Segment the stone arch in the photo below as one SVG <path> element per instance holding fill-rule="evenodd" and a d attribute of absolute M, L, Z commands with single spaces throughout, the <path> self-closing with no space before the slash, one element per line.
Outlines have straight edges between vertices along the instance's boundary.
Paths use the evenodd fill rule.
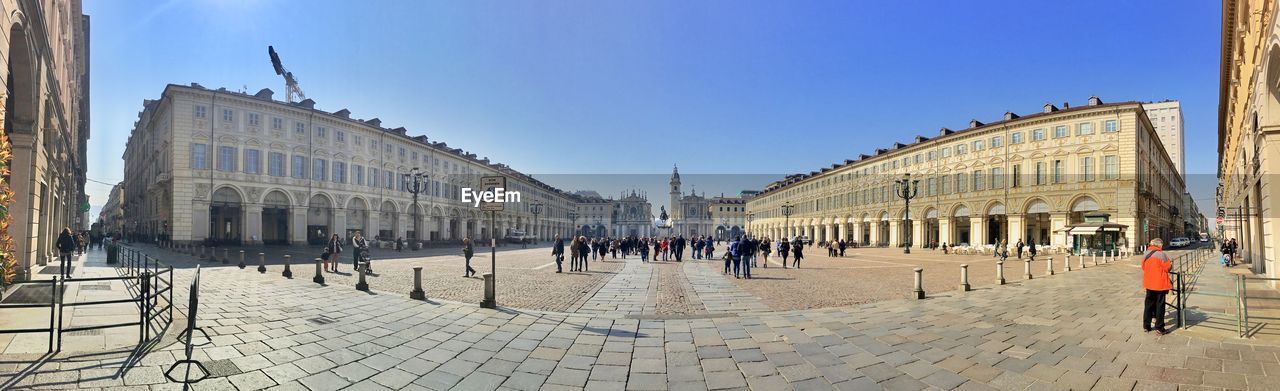
<path fill-rule="evenodd" d="M 233 203 L 238 204 L 243 203 L 245 198 L 243 191 L 234 185 L 224 184 L 225 185 L 220 185 L 213 191 L 210 199 L 215 203 Z"/>
<path fill-rule="evenodd" d="M 286 207 L 296 205 L 298 205 L 289 193 L 289 192 L 277 187 L 272 187 L 265 190 L 260 203 L 266 205 L 274 205 L 279 206 L 280 196 L 282 196 Z M 268 202 L 268 197 L 272 197 L 271 202 Z M 272 195 L 274 192 L 276 195 Z"/>
<path fill-rule="evenodd" d="M 6 106 L 5 132 L 33 133 L 35 124 L 38 118 L 38 106 L 40 102 L 38 68 L 30 39 L 22 22 L 18 20 L 10 28 L 8 60 L 8 86 Z M 15 17 L 19 18 L 23 17 L 21 13 L 16 13 Z"/>
<path fill-rule="evenodd" d="M 1067 205 L 1068 211 L 1073 212 L 1084 212 L 1101 210 L 1101 206 L 1091 194 L 1081 194 L 1073 198 Z"/>
<path fill-rule="evenodd" d="M 971 216 L 972 212 L 968 206 L 963 203 L 958 203 L 951 207 L 949 215 L 953 217 L 966 217 Z"/>
<path fill-rule="evenodd" d="M 1026 214 L 1043 213 L 1050 213 L 1052 209 L 1051 204 L 1046 200 L 1040 197 L 1032 197 L 1027 199 L 1019 210 Z"/>
<path fill-rule="evenodd" d="M 939 213 L 938 209 L 933 207 L 928 207 L 930 208 L 926 209 L 923 215 L 925 219 L 934 219 L 939 218 Z"/>
<path fill-rule="evenodd" d="M 1008 213 L 1006 205 L 1001 201 L 996 200 L 992 200 L 985 205 L 982 212 L 986 215 L 1004 215 Z"/>

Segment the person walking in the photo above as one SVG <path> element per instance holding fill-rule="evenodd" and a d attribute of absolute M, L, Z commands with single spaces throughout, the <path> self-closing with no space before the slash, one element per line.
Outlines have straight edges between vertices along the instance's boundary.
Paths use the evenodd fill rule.
<path fill-rule="evenodd" d="M 766 237 L 761 242 L 759 247 L 761 254 L 763 257 L 763 267 L 767 268 L 768 262 L 768 258 L 772 250 L 771 243 L 770 239 Z"/>
<path fill-rule="evenodd" d="M 741 255 L 741 266 L 743 277 L 751 279 L 750 270 L 755 261 L 756 243 L 755 239 L 747 237 L 748 238 L 741 239 L 739 246 L 739 252 Z"/>
<path fill-rule="evenodd" d="M 742 248 L 740 236 L 736 236 L 729 242 L 726 264 L 726 274 L 731 263 L 732 267 L 732 271 L 736 278 L 740 278 L 741 254 L 741 248 Z"/>
<path fill-rule="evenodd" d="M 792 241 L 793 265 L 796 269 L 800 268 L 800 263 L 803 258 L 803 242 L 798 236 L 795 241 Z"/>
<path fill-rule="evenodd" d="M 839 254 L 840 258 L 845 256 L 845 252 L 848 245 L 848 244 L 845 239 L 840 239 L 838 243 L 839 250 Z"/>
<path fill-rule="evenodd" d="M 588 239 L 584 236 L 580 236 L 579 253 L 580 258 L 579 269 L 578 271 L 582 272 L 590 270 L 587 261 L 588 252 L 591 251 L 590 246 L 588 243 Z"/>
<path fill-rule="evenodd" d="M 562 268 L 564 249 L 564 242 L 560 235 L 556 233 L 555 237 L 552 254 L 554 258 L 556 265 L 557 269 L 556 273 L 562 273 Z"/>
<path fill-rule="evenodd" d="M 1017 259 L 1021 260 L 1022 258 L 1023 250 L 1025 245 L 1021 238 L 1016 242 L 1015 247 L 1016 251 Z"/>
<path fill-rule="evenodd" d="M 60 264 L 59 266 L 61 277 L 65 278 L 69 278 L 71 273 L 70 271 L 72 264 L 72 257 L 77 245 L 76 240 L 70 228 L 66 227 L 59 236 L 56 242 L 56 247 L 59 251 L 59 258 Z"/>
<path fill-rule="evenodd" d="M 715 241 L 707 237 L 704 242 L 705 259 L 710 260 L 714 260 Z"/>
<path fill-rule="evenodd" d="M 687 242 L 683 235 L 679 235 L 675 241 L 674 252 L 675 252 L 674 257 L 678 263 L 683 261 L 683 252 L 687 244 Z"/>
<path fill-rule="evenodd" d="M 778 252 L 781 258 L 784 269 L 788 268 L 787 261 L 791 246 L 787 238 L 783 237 L 778 245 Z"/>
<path fill-rule="evenodd" d="M 571 273 L 579 270 L 578 264 L 580 248 L 579 247 L 579 241 L 577 236 L 573 236 L 569 245 L 571 254 Z"/>
<path fill-rule="evenodd" d="M 397 252 L 402 252 L 403 248 L 403 240 L 401 237 L 397 237 L 395 241 L 395 248 Z"/>
<path fill-rule="evenodd" d="M 1166 297 L 1172 286 L 1169 275 L 1169 271 L 1172 265 L 1170 260 L 1162 250 L 1163 242 L 1159 237 L 1150 241 L 1145 255 L 1141 263 L 1143 272 L 1143 286 L 1146 291 L 1144 306 L 1143 327 L 1144 331 L 1148 332 L 1155 330 L 1158 336 L 1170 333 L 1165 328 L 1165 303 Z"/>
<path fill-rule="evenodd" d="M 323 269 L 330 270 L 331 259 L 333 261 L 331 271 L 337 272 L 339 255 L 343 251 L 342 240 L 335 232 L 329 239 L 325 247 L 322 259 Z"/>
<path fill-rule="evenodd" d="M 473 243 L 471 238 L 468 236 L 464 238 L 462 251 L 465 259 L 465 264 L 464 277 L 471 277 L 476 274 L 476 270 L 470 266 L 470 261 L 474 254 Z"/>
<path fill-rule="evenodd" d="M 1037 254 L 1037 248 L 1034 240 L 1027 242 L 1028 246 L 1028 252 L 1031 260 L 1034 261 Z"/>
<path fill-rule="evenodd" d="M 646 237 L 640 239 L 638 246 L 639 253 L 643 262 L 648 262 L 649 251 L 648 242 L 649 239 Z"/>

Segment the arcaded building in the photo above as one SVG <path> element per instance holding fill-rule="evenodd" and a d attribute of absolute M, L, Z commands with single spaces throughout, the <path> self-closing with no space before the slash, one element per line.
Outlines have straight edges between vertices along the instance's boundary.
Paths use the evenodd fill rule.
<path fill-rule="evenodd" d="M 572 196 L 511 168 L 421 135 L 411 136 L 404 127 L 386 128 L 379 119 L 355 119 L 346 108 L 331 112 L 318 109 L 310 98 L 296 104 L 274 100 L 269 88 L 250 94 L 193 85 L 167 85 L 159 99 L 146 101 L 128 141 L 124 156 L 124 231 L 142 240 L 171 240 L 175 243 L 294 244 L 319 243 L 335 232 L 345 238 L 358 231 L 371 238 L 390 240 L 457 241 L 467 236 L 485 241 L 492 236 L 490 226 L 496 227 L 498 239 L 516 230 L 542 238 L 573 232 L 569 213 L 576 209 Z M 462 188 L 480 188 L 480 176 L 499 175 L 507 177 L 506 191 L 520 192 L 520 202 L 507 203 L 492 226 L 487 213 L 460 199 Z M 414 171 L 424 174 L 415 187 Z M 534 204 L 543 205 L 535 220 Z"/>
<path fill-rule="evenodd" d="M 866 245 L 890 246 L 939 244 L 984 245 L 1022 240 L 1063 248 L 1078 244 L 1086 227 L 1110 230 L 1107 247 L 1123 243 L 1133 248 L 1153 237 L 1180 237 L 1183 230 L 1180 208 L 1185 185 L 1138 102 L 1106 103 L 1092 96 L 1084 106 L 1072 107 L 1045 104 L 1040 112 L 1028 115 L 1006 113 L 1002 119 L 989 124 L 974 120 L 966 130 L 942 129 L 935 138 L 918 136 L 909 144 L 901 143 L 806 174 L 791 175 L 768 186 L 762 193 L 747 202 L 747 212 L 753 214 L 752 230 L 773 237 L 806 236 L 817 242 L 842 238 Z M 902 199 L 895 194 L 896 181 L 908 176 L 917 183 L 916 197 L 911 200 L 909 214 Z M 782 213 L 788 204 L 792 215 Z"/>
<path fill-rule="evenodd" d="M 3 178 L 15 196 L 8 208 L 10 221 L 8 233 L 14 240 L 17 263 L 16 280 L 28 280 L 35 274 L 35 268 L 56 261 L 55 242 L 61 230 L 68 227 L 77 230 L 90 228 L 83 207 L 88 201 L 84 191 L 89 129 L 89 17 L 82 13 L 81 0 L 45 2 L 2 0 L 0 4 L 0 14 L 5 27 L 3 41 L 7 45 L 0 53 L 4 66 L 0 68 L 0 81 L 6 86 L 2 100 L 3 133 L 9 138 L 12 154 L 9 177 Z"/>

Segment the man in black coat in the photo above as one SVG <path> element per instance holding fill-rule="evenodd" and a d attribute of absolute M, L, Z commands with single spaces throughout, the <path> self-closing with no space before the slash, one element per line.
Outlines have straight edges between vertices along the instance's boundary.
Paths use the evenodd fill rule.
<path fill-rule="evenodd" d="M 674 242 L 673 249 L 675 252 L 675 258 L 678 262 L 682 262 L 683 251 L 686 245 L 686 241 L 681 234 Z"/>
<path fill-rule="evenodd" d="M 552 254 L 553 254 L 557 268 L 557 273 L 562 273 L 562 266 L 564 250 L 564 242 L 558 234 L 557 234 L 554 241 Z"/>
<path fill-rule="evenodd" d="M 60 272 L 63 278 L 69 278 L 71 266 L 73 262 L 72 257 L 73 252 L 77 247 L 77 242 L 69 226 L 60 234 L 55 244 L 60 253 L 59 255 L 60 267 Z"/>

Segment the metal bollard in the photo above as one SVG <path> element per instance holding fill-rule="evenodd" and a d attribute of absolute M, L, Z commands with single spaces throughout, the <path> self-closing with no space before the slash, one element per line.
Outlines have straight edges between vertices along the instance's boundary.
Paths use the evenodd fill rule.
<path fill-rule="evenodd" d="M 265 273 L 266 272 L 265 263 L 265 254 L 261 252 L 259 254 L 258 252 L 260 263 L 260 264 L 257 270 L 261 273 Z"/>
<path fill-rule="evenodd" d="M 1071 267 L 1071 256 L 1069 253 L 1065 255 L 1064 262 L 1064 270 L 1068 272 L 1072 270 Z"/>
<path fill-rule="evenodd" d="M 205 246 L 201 245 L 200 246 L 199 258 L 201 259 L 205 259 Z"/>
<path fill-rule="evenodd" d="M 290 268 L 291 260 L 291 255 L 284 255 L 284 269 L 282 273 L 283 277 L 292 279 L 293 275 Z"/>
<path fill-rule="evenodd" d="M 356 285 L 356 289 L 362 291 L 369 291 L 368 285 L 366 281 L 366 272 L 367 268 L 361 268 L 359 271 L 359 279 Z"/>
<path fill-rule="evenodd" d="M 914 295 L 916 299 L 925 299 L 925 293 L 923 289 L 923 279 L 922 277 L 923 269 L 918 267 L 913 269 L 914 273 Z"/>
<path fill-rule="evenodd" d="M 228 254 L 229 250 L 225 247 L 223 250 L 223 256 L 221 262 L 221 263 L 226 264 L 230 263 L 229 262 L 229 258 Z"/>
<path fill-rule="evenodd" d="M 962 291 L 971 291 L 970 285 L 968 281 L 968 270 L 967 272 L 968 264 L 960 264 L 960 280 L 961 282 L 959 288 Z"/>
<path fill-rule="evenodd" d="M 421 275 L 422 267 L 414 267 L 414 288 L 412 292 L 411 290 L 410 297 L 411 299 L 420 300 L 424 300 L 426 299 L 424 290 L 422 288 L 422 282 Z"/>
<path fill-rule="evenodd" d="M 996 264 L 997 278 L 997 282 L 996 280 L 997 285 L 1004 285 L 1005 283 L 1003 261 L 997 261 Z"/>
<path fill-rule="evenodd" d="M 1030 259 L 1026 259 L 1025 261 L 1024 259 L 1024 278 L 1028 280 L 1029 280 L 1033 278 L 1033 276 L 1031 272 L 1031 263 Z"/>
<path fill-rule="evenodd" d="M 315 276 L 312 281 L 319 284 L 324 284 L 325 279 L 322 273 L 322 268 L 321 264 L 322 260 L 319 258 L 315 258 Z"/>
<path fill-rule="evenodd" d="M 493 273 L 487 273 L 482 275 L 485 284 L 484 291 L 484 300 L 479 304 L 483 308 L 496 309 L 496 289 L 494 275 Z"/>
<path fill-rule="evenodd" d="M 238 267 L 243 270 L 246 266 L 245 261 L 245 251 L 240 249 L 239 254 L 239 262 Z"/>
<path fill-rule="evenodd" d="M 1097 260 L 1097 253 L 1095 252 L 1094 251 L 1091 255 L 1091 259 L 1094 266 L 1098 266 L 1099 264 Z"/>
<path fill-rule="evenodd" d="M 1053 267 L 1053 257 L 1051 256 L 1047 259 L 1046 266 L 1046 275 L 1051 276 L 1055 274 L 1055 271 Z"/>
<path fill-rule="evenodd" d="M 1080 255 L 1079 258 L 1079 266 L 1082 270 L 1086 268 L 1085 257 L 1084 255 Z"/>

